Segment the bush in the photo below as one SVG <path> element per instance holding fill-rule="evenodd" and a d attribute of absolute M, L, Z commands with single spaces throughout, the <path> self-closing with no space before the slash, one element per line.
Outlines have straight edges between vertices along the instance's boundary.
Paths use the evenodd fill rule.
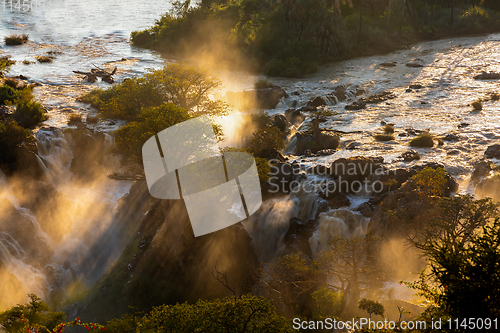
<path fill-rule="evenodd" d="M 390 141 L 395 139 L 395 138 L 393 134 L 377 134 L 374 136 L 375 140 L 380 141 Z"/>
<path fill-rule="evenodd" d="M 28 41 L 28 35 L 26 34 L 18 35 L 20 34 L 12 34 L 4 38 L 5 44 L 8 45 L 21 45 L 26 42 Z"/>
<path fill-rule="evenodd" d="M 73 122 L 77 122 L 81 123 L 82 121 L 83 116 L 82 114 L 78 114 L 74 113 L 75 114 L 71 114 L 68 119 L 70 123 Z"/>
<path fill-rule="evenodd" d="M 394 125 L 390 124 L 386 124 L 383 129 L 384 131 L 384 133 L 389 134 L 393 134 L 394 132 Z"/>
<path fill-rule="evenodd" d="M 429 133 L 428 132 L 424 132 L 411 140 L 410 142 L 410 146 L 415 147 L 433 147 L 434 145 L 433 136 Z"/>
<path fill-rule="evenodd" d="M 28 130 L 24 129 L 15 122 L 12 121 L 6 124 L 0 123 L 0 165 L 4 165 L 8 171 L 12 171 L 16 169 L 17 165 L 18 153 L 24 142 L 31 142 L 35 140 Z"/>
<path fill-rule="evenodd" d="M 203 71 L 185 65 L 171 64 L 159 70 L 152 70 L 142 78 L 134 78 L 125 80 L 124 82 L 106 90 L 100 89 L 95 90 L 79 98 L 78 101 L 88 103 L 99 109 L 99 113 L 104 117 L 128 120 L 135 120 L 142 109 L 159 106 L 163 104 L 173 104 L 195 114 L 224 115 L 227 111 L 227 107 L 223 102 L 210 100 L 210 95 L 220 87 L 220 82 L 209 76 Z"/>
<path fill-rule="evenodd" d="M 478 100 L 474 102 L 473 101 L 472 105 L 474 109 L 474 110 L 479 111 L 481 111 L 483 107 L 482 102 L 479 100 Z"/>
<path fill-rule="evenodd" d="M 278 128 L 274 127 L 267 127 L 262 129 L 255 132 L 251 142 L 247 149 L 253 156 L 263 158 L 274 158 L 275 153 L 285 148 L 285 142 L 286 136 Z"/>
<path fill-rule="evenodd" d="M 17 97 L 18 99 L 18 91 L 17 91 L 9 85 L 5 84 L 1 86 L 0 87 L 0 104 L 12 103 Z"/>
<path fill-rule="evenodd" d="M 27 101 L 22 101 L 16 104 L 16 110 L 13 115 L 15 120 L 23 127 L 27 128 L 37 124 L 45 120 L 46 119 L 43 108 L 41 104 L 33 100 Z"/>
<path fill-rule="evenodd" d="M 52 56 L 38 56 L 34 57 L 36 58 L 38 62 L 43 63 L 51 63 L 53 61 L 54 57 Z"/>
<path fill-rule="evenodd" d="M 114 132 L 115 136 L 115 142 L 118 152 L 139 162 L 142 162 L 142 147 L 149 138 L 162 130 L 191 118 L 187 110 L 183 109 L 172 104 L 162 104 L 161 106 L 148 108 L 141 111 L 136 121 L 129 122 L 124 126 Z"/>

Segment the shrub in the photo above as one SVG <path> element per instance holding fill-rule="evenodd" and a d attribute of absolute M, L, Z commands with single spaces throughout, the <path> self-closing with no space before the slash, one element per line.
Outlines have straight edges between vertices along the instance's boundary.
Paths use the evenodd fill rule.
<path fill-rule="evenodd" d="M 285 140 L 286 136 L 276 127 L 266 127 L 254 133 L 253 137 L 249 146 L 247 149 L 253 156 L 263 158 L 273 158 L 276 151 L 282 150 L 285 146 Z"/>
<path fill-rule="evenodd" d="M 4 124 L 0 123 L 0 164 L 6 166 L 6 170 L 12 171 L 17 168 L 17 164 L 18 152 L 20 148 L 24 142 L 29 142 L 34 141 L 34 139 L 28 130 L 24 129 L 15 122 L 11 121 L 10 123 Z"/>
<path fill-rule="evenodd" d="M 46 119 L 43 108 L 41 104 L 33 100 L 27 101 L 21 101 L 16 104 L 16 110 L 13 115 L 15 120 L 23 127 L 27 128 L 37 124 L 45 120 Z"/>
<path fill-rule="evenodd" d="M 424 132 L 411 140 L 410 142 L 410 146 L 415 147 L 433 147 L 434 145 L 433 136 L 429 133 L 428 132 Z"/>
<path fill-rule="evenodd" d="M 99 117 L 97 116 L 88 115 L 86 118 L 86 122 L 90 124 L 94 124 L 98 122 L 99 121 Z"/>
<path fill-rule="evenodd" d="M 162 104 L 161 106 L 148 108 L 141 111 L 136 121 L 132 121 L 114 132 L 115 136 L 115 143 L 118 152 L 139 162 L 142 162 L 142 147 L 149 138 L 162 130 L 191 118 L 187 110 L 183 109 L 172 104 Z"/>
<path fill-rule="evenodd" d="M 69 122 L 79 122 L 81 123 L 82 121 L 83 115 L 74 113 L 69 116 Z"/>
<path fill-rule="evenodd" d="M 374 136 L 375 140 L 380 141 L 390 141 L 395 139 L 395 138 L 393 134 L 377 134 Z"/>
<path fill-rule="evenodd" d="M 1 86 L 0 87 L 0 104 L 4 104 L 13 102 L 18 96 L 18 91 L 17 91 L 9 85 L 5 84 Z"/>
<path fill-rule="evenodd" d="M 43 63 L 51 63 L 53 61 L 54 57 L 52 56 L 38 56 L 34 57 L 36 58 L 38 62 Z"/>
<path fill-rule="evenodd" d="M 482 102 L 479 100 L 478 100 L 474 102 L 473 101 L 472 105 L 474 109 L 474 110 L 479 111 L 481 111 L 483 107 Z"/>
<path fill-rule="evenodd" d="M 12 34 L 4 38 L 5 44 L 8 45 L 21 45 L 26 42 L 28 41 L 28 35 L 26 34 L 18 35 L 20 34 Z"/>
<path fill-rule="evenodd" d="M 8 78 L 4 80 L 4 84 L 9 86 L 15 89 L 17 89 L 19 82 L 20 81 L 14 78 Z"/>
<path fill-rule="evenodd" d="M 434 196 L 442 196 L 445 191 L 447 182 L 446 177 L 446 171 L 442 168 L 438 168 L 434 169 L 430 167 L 426 167 L 411 178 L 411 182 L 413 186 L 417 192 L 422 201 L 428 200 Z"/>

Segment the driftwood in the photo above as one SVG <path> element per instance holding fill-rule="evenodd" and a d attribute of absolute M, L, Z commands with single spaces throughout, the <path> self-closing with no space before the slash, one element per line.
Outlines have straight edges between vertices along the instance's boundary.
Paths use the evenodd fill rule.
<path fill-rule="evenodd" d="M 93 69 L 89 72 L 73 71 L 74 73 L 82 75 L 85 75 L 86 77 L 87 82 L 93 83 L 96 81 L 97 77 L 100 77 L 102 81 L 109 83 L 114 83 L 114 79 L 112 77 L 116 72 L 117 69 L 116 66 L 112 72 L 107 72 L 106 70 L 98 68 L 94 69 Z"/>

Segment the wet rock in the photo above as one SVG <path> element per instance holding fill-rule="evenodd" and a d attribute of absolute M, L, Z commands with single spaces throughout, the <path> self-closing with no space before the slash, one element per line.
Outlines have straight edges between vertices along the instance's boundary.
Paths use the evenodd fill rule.
<path fill-rule="evenodd" d="M 328 202 L 328 206 L 332 209 L 337 209 L 342 207 L 346 207 L 350 206 L 351 203 L 349 199 L 346 194 L 341 192 L 335 191 L 336 192 L 332 193 L 327 192 L 321 195 Z"/>
<path fill-rule="evenodd" d="M 298 111 L 305 112 L 313 112 L 317 110 L 317 108 L 313 106 L 304 106 L 299 109 L 298 110 Z"/>
<path fill-rule="evenodd" d="M 445 141 L 451 141 L 455 142 L 460 140 L 460 136 L 458 134 L 454 133 L 450 133 L 443 137 L 444 142 Z"/>
<path fill-rule="evenodd" d="M 303 122 L 304 118 L 304 116 L 299 110 L 293 109 L 287 109 L 285 112 L 285 116 L 289 122 L 293 124 L 297 124 Z"/>
<path fill-rule="evenodd" d="M 310 220 L 305 223 L 296 218 L 291 218 L 289 228 L 285 235 L 284 240 L 286 244 L 286 254 L 295 253 L 303 253 L 311 257 L 312 253 L 310 246 L 309 240 L 312 235 L 314 231 L 314 220 Z"/>
<path fill-rule="evenodd" d="M 475 166 L 471 175 L 471 181 L 473 185 L 476 185 L 480 180 L 489 176 L 491 171 L 493 170 L 492 163 L 486 160 L 482 160 L 478 162 L 477 162 Z"/>
<path fill-rule="evenodd" d="M 409 88 L 405 90 L 406 93 L 410 93 L 414 91 L 413 90 Z"/>
<path fill-rule="evenodd" d="M 307 106 L 311 106 L 316 107 L 323 106 L 327 105 L 327 103 L 324 98 L 320 97 L 317 97 L 312 100 L 313 101 L 308 102 Z"/>
<path fill-rule="evenodd" d="M 223 99 L 227 103 L 232 105 L 240 110 L 246 110 L 254 108 L 270 109 L 274 109 L 279 102 L 281 98 L 288 96 L 283 89 L 279 87 L 271 87 L 273 88 L 261 89 L 257 89 L 239 92 L 227 92 Z"/>
<path fill-rule="evenodd" d="M 405 152 L 400 156 L 406 162 L 408 162 L 416 160 L 420 160 L 420 156 L 418 152 L 414 150 L 410 150 Z"/>
<path fill-rule="evenodd" d="M 362 101 L 355 101 L 350 104 L 346 105 L 345 108 L 347 110 L 360 110 L 365 108 L 366 107 L 366 103 Z"/>
<path fill-rule="evenodd" d="M 500 159 L 500 144 L 495 144 L 488 146 L 484 154 L 484 157 L 489 158 L 495 158 Z"/>
<path fill-rule="evenodd" d="M 321 146 L 321 150 L 326 149 L 336 149 L 339 145 L 340 141 L 340 137 L 336 134 L 330 132 L 324 131 L 323 131 L 319 133 L 319 142 Z"/>
<path fill-rule="evenodd" d="M 286 117 L 280 114 L 277 114 L 273 116 L 273 121 L 272 126 L 277 127 L 281 132 L 285 133 L 287 132 L 290 125 Z"/>
<path fill-rule="evenodd" d="M 363 202 L 357 209 L 356 207 L 356 211 L 359 211 L 363 216 L 368 217 L 372 217 L 374 214 L 374 207 L 367 202 Z"/>
<path fill-rule="evenodd" d="M 411 84 L 409 87 L 409 89 L 413 89 L 418 90 L 422 88 L 422 85 L 420 84 Z"/>
<path fill-rule="evenodd" d="M 469 126 L 471 124 L 464 122 L 463 122 L 459 124 L 458 127 L 459 128 L 464 128 Z"/>
<path fill-rule="evenodd" d="M 345 87 L 343 86 L 336 86 L 331 94 L 331 95 L 335 96 L 339 102 L 345 101 L 347 96 L 346 95 L 347 92 Z"/>
<path fill-rule="evenodd" d="M 357 149 L 360 145 L 361 147 L 361 143 L 353 141 L 354 142 L 350 142 L 346 147 L 347 150 L 352 150 Z"/>
<path fill-rule="evenodd" d="M 415 62 L 409 62 L 411 63 L 407 63 L 406 66 L 409 67 L 417 68 L 424 67 L 422 64 Z"/>
<path fill-rule="evenodd" d="M 389 67 L 393 67 L 397 66 L 397 62 L 384 62 L 379 64 L 380 66 Z"/>
<path fill-rule="evenodd" d="M 316 154 L 319 156 L 324 156 L 333 155 L 336 151 L 336 149 L 325 149 L 318 151 Z"/>
<path fill-rule="evenodd" d="M 387 100 L 396 98 L 396 95 L 391 92 L 385 91 L 370 96 L 366 98 L 361 99 L 359 100 L 368 104 L 375 104 L 380 103 Z"/>
<path fill-rule="evenodd" d="M 357 156 L 359 157 L 342 158 L 335 160 L 330 166 L 330 173 L 332 177 L 336 178 L 340 181 L 346 182 L 350 185 L 347 188 L 348 192 L 356 190 L 351 186 L 354 181 L 363 182 L 365 179 L 372 178 L 376 175 L 383 173 L 383 169 L 382 165 L 383 161 L 383 157 L 367 157 Z M 341 183 L 339 183 L 339 190 L 344 191 L 346 190 Z"/>
<path fill-rule="evenodd" d="M 447 153 L 447 155 L 451 155 L 453 156 L 461 154 L 459 153 L 461 152 L 457 149 L 451 149 L 453 150 L 449 150 Z"/>
<path fill-rule="evenodd" d="M 483 72 L 480 74 L 475 76 L 474 79 L 479 80 L 496 80 L 500 79 L 500 73 L 492 72 Z"/>
<path fill-rule="evenodd" d="M 306 172 L 306 173 L 318 175 L 328 175 L 330 174 L 329 167 L 325 165 L 318 164 L 307 169 Z"/>

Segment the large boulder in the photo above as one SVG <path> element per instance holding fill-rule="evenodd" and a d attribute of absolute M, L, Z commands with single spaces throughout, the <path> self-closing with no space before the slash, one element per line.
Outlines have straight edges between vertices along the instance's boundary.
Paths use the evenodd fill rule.
<path fill-rule="evenodd" d="M 495 158 L 500 159 L 500 144 L 495 144 L 488 146 L 484 154 L 484 157 L 489 158 Z"/>

